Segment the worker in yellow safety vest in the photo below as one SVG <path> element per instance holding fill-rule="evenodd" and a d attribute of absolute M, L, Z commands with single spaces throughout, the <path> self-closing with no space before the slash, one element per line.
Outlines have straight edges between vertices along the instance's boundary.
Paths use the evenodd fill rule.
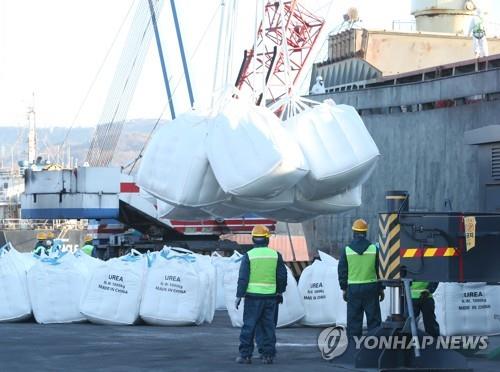
<path fill-rule="evenodd" d="M 95 251 L 94 253 L 95 248 L 93 244 L 93 237 L 90 235 L 86 235 L 84 239 L 84 244 L 81 249 L 84 253 L 90 256 L 95 256 Z"/>
<path fill-rule="evenodd" d="M 415 319 L 422 313 L 422 315 L 425 331 L 430 335 L 434 337 L 438 337 L 440 333 L 440 329 L 435 314 L 435 304 L 432 295 L 439 284 L 435 282 L 417 281 L 413 281 L 411 285 L 411 294 Z"/>
<path fill-rule="evenodd" d="M 384 288 L 378 280 L 378 250 L 376 246 L 369 241 L 366 237 L 368 230 L 368 224 L 362 219 L 358 219 L 352 224 L 353 238 L 352 242 L 341 252 L 338 268 L 338 274 L 340 287 L 343 292 L 343 297 L 347 304 L 347 330 L 348 336 L 362 336 L 363 314 L 366 315 L 368 331 L 381 325 L 380 303 L 384 298 Z"/>
<path fill-rule="evenodd" d="M 270 235 L 269 229 L 262 225 L 256 225 L 252 232 L 252 239 L 255 247 L 248 251 L 242 258 L 240 266 L 235 306 L 237 310 L 244 296 L 243 324 L 240 335 L 239 357 L 235 360 L 241 364 L 250 364 L 254 346 L 254 339 L 257 329 L 259 334 L 259 347 L 262 352 L 262 361 L 266 364 L 272 364 L 276 352 L 275 317 L 279 299 L 286 289 L 287 281 L 287 272 L 281 254 L 268 247 Z"/>
<path fill-rule="evenodd" d="M 47 233 L 43 232 L 38 232 L 36 236 L 37 242 L 33 251 L 34 254 L 39 256 L 43 253 L 47 255 L 49 254 L 49 251 L 50 247 L 48 247 L 47 242 Z"/>

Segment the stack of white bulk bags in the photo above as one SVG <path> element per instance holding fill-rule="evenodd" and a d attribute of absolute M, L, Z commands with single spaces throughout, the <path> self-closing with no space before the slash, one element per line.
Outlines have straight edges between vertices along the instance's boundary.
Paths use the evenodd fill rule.
<path fill-rule="evenodd" d="M 17 321 L 25 319 L 30 317 L 32 312 L 28 291 L 25 262 L 22 254 L 18 252 L 12 247 L 8 250 L 6 246 L 0 249 L 0 322 Z"/>
<path fill-rule="evenodd" d="M 302 151 L 298 145 L 284 128 L 279 120 L 269 109 L 239 100 L 230 99 L 217 114 L 210 124 L 207 146 L 208 157 L 216 178 L 224 191 L 230 194 L 245 197 L 272 197 L 292 187 L 305 176 L 308 170 Z"/>
<path fill-rule="evenodd" d="M 305 310 L 305 315 L 301 322 L 303 325 L 323 327 L 334 325 L 336 323 L 337 307 L 341 306 L 342 298 L 342 292 L 340 289 L 338 279 L 338 261 L 332 257 L 319 250 L 320 260 L 316 260 L 309 266 L 305 268 L 301 275 L 298 286 Z"/>
<path fill-rule="evenodd" d="M 198 113 L 193 110 L 180 116 L 165 125 L 153 136 L 144 153 L 137 177 L 137 184 L 146 191 L 173 206 L 199 207 L 218 203 L 226 199 L 225 193 L 221 190 L 208 161 L 205 146 L 205 142 L 207 134 L 207 115 Z"/>
<path fill-rule="evenodd" d="M 80 306 L 80 310 L 91 322 L 103 324 L 130 325 L 134 323 L 138 318 L 141 298 L 147 266 L 147 256 L 139 255 L 131 254 L 104 262 L 95 268 L 82 296 Z"/>
<path fill-rule="evenodd" d="M 290 269 L 287 266 L 287 285 L 286 290 L 283 294 L 283 303 L 279 305 L 277 328 L 285 327 L 290 326 L 300 321 L 304 317 L 305 313 L 304 307 L 299 292 L 298 288 L 297 283 Z"/>
<path fill-rule="evenodd" d="M 85 273 L 79 269 L 76 259 L 71 253 L 64 253 L 56 257 L 42 258 L 27 272 L 28 285 L 29 293 L 34 316 L 37 322 L 42 324 L 53 323 L 65 323 L 86 321 L 86 318 L 79 312 L 79 302 L 87 280 Z"/>
<path fill-rule="evenodd" d="M 298 187 L 306 199 L 313 200 L 327 198 L 362 184 L 370 175 L 379 156 L 379 151 L 357 112 L 353 107 L 345 105 L 336 105 L 330 100 L 302 112 L 286 121 L 285 125 L 291 132 L 301 148 L 311 171 L 299 182 Z"/>
<path fill-rule="evenodd" d="M 434 295 L 436 319 L 440 326 L 440 331 L 442 336 L 465 335 L 491 335 L 500 333 L 500 286 L 496 285 L 486 285 L 486 283 L 440 283 Z"/>

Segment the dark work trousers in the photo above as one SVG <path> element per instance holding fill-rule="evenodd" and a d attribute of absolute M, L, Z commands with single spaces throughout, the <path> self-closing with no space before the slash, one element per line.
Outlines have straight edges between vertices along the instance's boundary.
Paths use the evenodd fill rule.
<path fill-rule="evenodd" d="M 264 331 L 262 328 L 262 323 L 261 325 L 257 327 L 255 337 L 258 350 L 259 354 L 264 354 L 263 350 L 263 335 Z M 278 321 L 279 308 L 279 304 L 277 303 L 276 303 L 274 319 L 274 323 L 275 327 L 276 328 Z M 276 343 L 276 337 L 274 337 L 273 341 L 272 341 L 275 346 Z M 274 354 L 273 355 L 269 355 L 273 357 L 276 355 Z"/>
<path fill-rule="evenodd" d="M 415 318 L 418 318 L 419 314 L 422 313 L 423 320 L 425 332 L 434 337 L 438 337 L 440 333 L 439 325 L 436 320 L 435 313 L 435 303 L 433 297 L 427 297 L 429 298 L 412 299 Z"/>
<path fill-rule="evenodd" d="M 367 326 L 369 331 L 381 325 L 381 317 L 379 297 L 379 287 L 378 283 L 370 283 L 366 284 L 352 284 L 348 285 L 347 294 L 347 330 L 348 336 L 362 336 L 363 314 L 366 314 Z"/>
<path fill-rule="evenodd" d="M 254 349 L 254 339 L 257 328 L 258 329 L 262 340 L 260 345 L 264 356 L 274 356 L 276 339 L 275 334 L 275 327 L 276 299 L 274 296 L 270 297 L 258 297 L 246 296 L 244 304 L 243 321 L 243 325 L 241 329 L 239 352 L 242 357 L 251 357 Z"/>

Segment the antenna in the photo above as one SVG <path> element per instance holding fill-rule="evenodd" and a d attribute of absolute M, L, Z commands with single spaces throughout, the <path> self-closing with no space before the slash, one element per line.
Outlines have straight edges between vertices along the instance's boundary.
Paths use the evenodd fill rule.
<path fill-rule="evenodd" d="M 32 106 L 28 107 L 27 115 L 28 125 L 28 164 L 34 164 L 36 157 L 36 124 L 35 101 L 35 94 L 33 91 L 32 96 Z"/>

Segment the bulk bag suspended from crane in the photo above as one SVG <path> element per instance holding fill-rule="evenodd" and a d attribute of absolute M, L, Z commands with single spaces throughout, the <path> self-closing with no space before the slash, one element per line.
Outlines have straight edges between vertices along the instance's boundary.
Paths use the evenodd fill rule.
<path fill-rule="evenodd" d="M 236 206 L 250 210 L 253 212 L 270 212 L 276 210 L 282 209 L 293 205 L 294 201 L 295 189 L 291 188 L 282 192 L 276 196 L 269 198 L 249 198 L 233 196 L 231 199 L 231 203 Z"/>
<path fill-rule="evenodd" d="M 205 212 L 200 208 L 190 207 L 184 207 L 171 205 L 159 199 L 156 199 L 157 210 L 157 214 L 158 218 L 163 219 L 189 220 L 194 220 L 207 219 L 211 217 L 209 213 Z"/>
<path fill-rule="evenodd" d="M 163 126 L 152 138 L 148 144 L 141 162 L 137 177 L 137 184 L 146 191 L 157 198 L 175 206 L 198 207 L 212 205 L 227 199 L 227 197 L 218 184 L 208 161 L 205 149 L 205 142 L 207 134 L 207 116 L 191 110 Z"/>
<path fill-rule="evenodd" d="M 26 273 L 26 269 L 23 255 L 11 247 L 7 251 L 7 246 L 0 248 L 0 322 L 19 321 L 30 317 L 32 311 L 29 297 Z"/>
<path fill-rule="evenodd" d="M 80 310 L 91 322 L 101 324 L 124 325 L 131 325 L 138 319 L 140 303 L 147 265 L 147 261 L 146 257 L 135 252 L 131 252 L 130 254 L 104 262 L 94 270 L 82 296 L 80 306 Z"/>
<path fill-rule="evenodd" d="M 286 131 L 279 120 L 269 109 L 239 100 L 231 98 L 223 102 L 217 115 L 211 120 L 207 144 L 208 157 L 216 178 L 224 191 L 233 195 L 247 197 L 272 197 L 292 187 L 306 175 L 308 168 L 301 150 L 297 143 Z"/>
<path fill-rule="evenodd" d="M 297 191 L 294 207 L 303 211 L 321 214 L 329 214 L 345 212 L 351 209 L 359 207 L 362 203 L 361 197 L 362 195 L 362 186 L 358 186 L 339 194 L 328 198 L 311 201 L 305 199 L 300 191 Z"/>
<path fill-rule="evenodd" d="M 304 197 L 310 200 L 314 200 L 326 198 L 356 187 L 367 180 L 374 168 L 379 155 L 379 151 L 358 113 L 353 107 L 346 105 L 336 105 L 331 99 L 312 108 L 308 108 L 285 122 L 285 126 L 289 129 L 300 146 L 309 165 L 310 171 L 304 179 L 297 185 Z"/>

